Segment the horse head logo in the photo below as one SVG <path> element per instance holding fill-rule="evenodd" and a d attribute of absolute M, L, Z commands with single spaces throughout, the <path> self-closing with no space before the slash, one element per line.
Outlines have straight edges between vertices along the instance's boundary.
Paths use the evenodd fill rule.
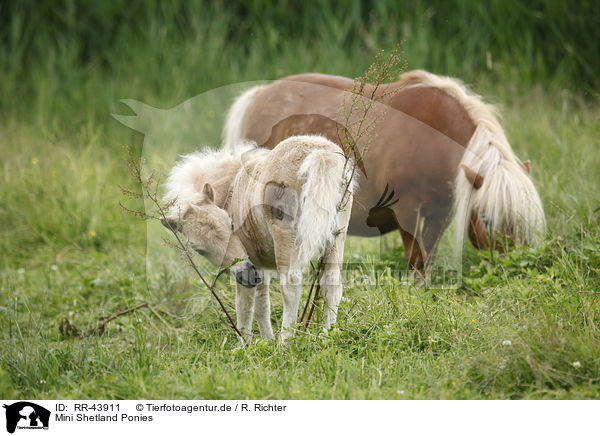
<path fill-rule="evenodd" d="M 2 405 L 6 410 L 6 428 L 9 433 L 14 433 L 17 427 L 22 428 L 29 428 L 33 429 L 38 428 L 48 429 L 51 412 L 43 407 L 34 403 L 22 401 L 8 405 Z"/>

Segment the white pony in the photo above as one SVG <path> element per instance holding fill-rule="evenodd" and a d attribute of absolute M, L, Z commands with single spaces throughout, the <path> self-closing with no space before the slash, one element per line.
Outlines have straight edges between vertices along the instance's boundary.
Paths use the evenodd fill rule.
<path fill-rule="evenodd" d="M 325 253 L 324 263 L 325 267 L 321 282 L 326 304 L 324 326 L 327 330 L 335 321 L 342 292 L 340 268 L 343 260 L 343 250 L 355 186 L 351 162 L 346 159 L 336 144 L 320 136 L 295 136 L 282 141 L 272 151 L 245 144 L 231 151 L 212 151 L 187 155 L 173 168 L 167 181 L 165 200 L 174 204 L 164 225 L 183 233 L 196 251 L 218 267 L 227 267 L 240 258 L 247 259 L 233 265 L 230 270 L 237 282 L 236 299 L 237 325 L 246 340 L 250 340 L 254 312 L 262 338 L 273 338 L 270 316 L 269 286 L 271 275 L 270 270 L 276 269 L 280 276 L 283 299 L 282 342 L 293 334 L 292 324 L 296 321 L 302 289 L 302 272 L 315 256 Z"/>

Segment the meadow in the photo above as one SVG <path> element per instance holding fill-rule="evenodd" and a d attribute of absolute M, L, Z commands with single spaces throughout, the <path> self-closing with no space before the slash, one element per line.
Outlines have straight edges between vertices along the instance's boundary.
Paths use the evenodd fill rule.
<path fill-rule="evenodd" d="M 326 2 L 240 2 L 233 7 L 224 2 L 162 2 L 81 4 L 64 0 L 51 7 L 7 2 L 0 25 L 0 154 L 0 397 L 39 399 L 69 398 L 286 399 L 569 399 L 598 398 L 600 379 L 600 108 L 598 104 L 598 50 L 600 14 L 594 3 L 583 1 L 573 10 L 564 2 L 514 3 L 491 1 L 480 7 L 466 1 L 397 3 L 352 1 L 338 10 Z M 248 347 L 241 347 L 213 298 L 167 246 L 148 247 L 146 224 L 120 209 L 121 187 L 138 189 L 127 172 L 125 144 L 141 155 L 145 137 L 116 121 L 110 114 L 133 114 L 120 100 L 130 97 L 164 109 L 222 86 L 310 71 L 357 77 L 368 67 L 378 49 L 390 50 L 401 40 L 409 69 L 421 68 L 462 78 L 472 89 L 500 107 L 507 136 L 519 158 L 532 160 L 532 174 L 545 208 L 549 228 L 541 246 L 518 248 L 502 256 L 465 247 L 462 284 L 455 290 L 428 288 L 398 280 L 391 271 L 405 266 L 400 238 L 394 233 L 382 239 L 350 239 L 345 255 L 352 280 L 346 288 L 336 328 L 324 336 L 315 327 L 300 333 L 285 347 L 258 340 Z M 98 325 L 102 318 L 147 301 L 154 311 L 142 308 L 109 323 L 104 333 L 79 340 L 59 330 L 64 317 L 83 330 Z M 226 100 L 205 117 L 194 121 L 203 133 L 197 144 L 217 143 Z M 272 293 L 274 327 L 280 324 L 281 298 L 276 284 Z M 234 300 L 233 286 L 224 278 L 218 287 L 231 307 Z M 181 144 L 156 144 L 172 155 Z"/>

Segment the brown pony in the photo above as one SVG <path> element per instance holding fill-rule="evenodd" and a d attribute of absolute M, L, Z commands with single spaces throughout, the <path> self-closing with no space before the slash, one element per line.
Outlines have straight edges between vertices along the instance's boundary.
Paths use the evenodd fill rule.
<path fill-rule="evenodd" d="M 463 236 L 466 231 L 475 248 L 488 249 L 490 245 L 502 252 L 505 248 L 500 241 L 516 244 L 534 243 L 545 227 L 544 213 L 539 196 L 529 176 L 530 162 L 520 162 L 513 152 L 492 108 L 466 89 L 458 80 L 421 71 L 412 71 L 402 75 L 399 81 L 374 88 L 367 84 L 364 95 L 382 97 L 371 112 L 373 129 L 367 138 L 359 138 L 356 143 L 362 160 L 359 165 L 361 171 L 359 192 L 355 194 L 349 233 L 364 236 L 377 236 L 395 229 L 400 230 L 408 264 L 412 269 L 422 269 L 429 255 L 433 252 L 452 216 L 456 215 L 459 230 L 456 245 L 458 250 L 462 249 Z M 303 134 L 321 134 L 345 148 L 344 126 L 351 130 L 347 109 L 354 82 L 349 78 L 319 74 L 303 74 L 284 78 L 268 85 L 254 87 L 239 96 L 229 111 L 224 131 L 225 149 L 233 149 L 243 140 L 251 140 L 266 148 L 272 148 L 286 137 Z"/>

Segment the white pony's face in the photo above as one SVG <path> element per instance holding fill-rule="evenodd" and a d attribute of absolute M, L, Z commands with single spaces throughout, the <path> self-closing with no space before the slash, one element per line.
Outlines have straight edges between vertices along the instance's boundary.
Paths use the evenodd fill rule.
<path fill-rule="evenodd" d="M 238 236 L 235 235 L 231 218 L 225 210 L 217 206 L 214 201 L 214 192 L 210 184 L 205 184 L 202 199 L 198 202 L 189 206 L 180 219 L 174 215 L 162 220 L 164 226 L 182 233 L 195 252 L 208 259 L 212 264 L 218 267 L 228 267 L 237 259 L 247 257 L 246 251 Z M 260 283 L 261 279 L 254 265 L 248 259 L 234 264 L 230 269 L 237 282 L 246 287 L 253 287 Z"/>

